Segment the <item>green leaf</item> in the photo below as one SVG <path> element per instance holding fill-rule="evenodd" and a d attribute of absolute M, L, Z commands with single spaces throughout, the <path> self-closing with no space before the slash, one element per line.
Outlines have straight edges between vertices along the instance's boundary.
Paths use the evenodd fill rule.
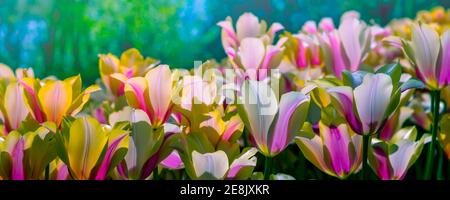
<path fill-rule="evenodd" d="M 342 82 L 343 80 L 344 85 L 352 87 L 353 89 L 362 84 L 364 76 L 368 73 L 364 71 L 358 71 L 351 73 L 353 72 L 348 71 L 344 71 L 342 72 L 343 78 Z"/>
<path fill-rule="evenodd" d="M 410 78 L 400 86 L 400 91 L 403 92 L 410 89 L 424 89 L 426 87 L 424 83 L 421 81 L 414 78 Z"/>

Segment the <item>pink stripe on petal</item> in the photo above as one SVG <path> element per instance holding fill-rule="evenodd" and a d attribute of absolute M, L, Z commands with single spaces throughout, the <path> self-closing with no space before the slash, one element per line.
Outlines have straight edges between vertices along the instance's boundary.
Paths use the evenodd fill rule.
<path fill-rule="evenodd" d="M 33 105 L 29 105 L 34 107 L 33 112 L 35 114 L 36 120 L 40 123 L 44 122 L 43 115 L 38 103 L 36 95 L 34 89 L 32 88 L 24 82 L 23 81 L 19 81 L 20 83 L 29 95 L 31 96 Z"/>
<path fill-rule="evenodd" d="M 288 141 L 289 127 L 291 122 L 291 118 L 298 107 L 303 103 L 308 100 L 306 96 L 298 92 L 290 92 L 283 95 L 280 101 L 278 116 L 273 135 L 271 140 L 271 153 L 280 152 L 285 149 L 287 145 L 290 141 Z M 295 121 L 291 123 L 296 123 Z"/>
<path fill-rule="evenodd" d="M 114 155 L 114 154 L 117 149 L 117 147 L 122 139 L 127 135 L 125 134 L 124 134 L 112 142 L 110 146 L 109 146 L 105 155 L 95 178 L 97 180 L 104 180 L 110 167 L 111 160 Z"/>
<path fill-rule="evenodd" d="M 335 33 L 331 32 L 327 34 L 329 39 L 330 47 L 332 52 L 333 64 L 334 72 L 335 74 L 338 78 L 342 78 L 342 71 L 346 69 L 342 56 L 341 49 L 341 47 L 339 39 Z"/>
<path fill-rule="evenodd" d="M 376 148 L 372 149 L 374 150 L 374 155 L 378 162 L 378 167 L 376 170 L 377 173 L 380 179 L 384 180 L 388 180 L 392 178 L 391 177 L 389 170 L 389 159 L 385 152 L 379 148 L 374 147 Z"/>
<path fill-rule="evenodd" d="M 60 168 L 59 166 L 58 173 L 56 179 L 57 180 L 67 180 L 67 178 L 69 174 L 68 170 L 67 165 L 63 164 Z"/>
<path fill-rule="evenodd" d="M 303 69 L 307 67 L 306 49 L 302 40 L 298 39 L 297 38 L 298 44 L 298 49 L 296 57 L 296 63 L 298 68 Z"/>
<path fill-rule="evenodd" d="M 441 86 L 445 86 L 445 85 L 450 83 L 450 30 L 447 30 L 442 36 L 441 42 L 442 48 L 442 60 L 439 75 L 439 85 Z"/>
<path fill-rule="evenodd" d="M 11 177 L 12 180 L 23 180 L 25 179 L 23 162 L 24 154 L 24 148 L 25 142 L 23 138 L 20 138 L 14 148 L 12 154 L 12 159 L 13 164 L 12 168 Z"/>
<path fill-rule="evenodd" d="M 180 169 L 184 167 L 184 164 L 181 159 L 177 151 L 175 150 L 171 152 L 171 154 L 162 161 L 161 162 L 160 164 L 165 167 L 171 169 Z"/>

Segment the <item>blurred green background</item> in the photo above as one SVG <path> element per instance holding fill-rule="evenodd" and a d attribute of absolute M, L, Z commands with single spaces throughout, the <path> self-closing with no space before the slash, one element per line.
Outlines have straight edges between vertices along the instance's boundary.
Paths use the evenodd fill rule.
<path fill-rule="evenodd" d="M 440 5 L 449 8 L 450 0 L 373 0 L 369 1 L 355 0 L 219 0 L 215 1 L 199 0 L 40 0 L 0 0 L 0 62 L 5 63 L 13 68 L 22 67 L 32 67 L 40 78 L 52 74 L 62 78 L 81 73 L 85 84 L 93 83 L 98 76 L 98 54 L 111 52 L 119 56 L 123 50 L 133 47 L 139 48 L 143 55 L 158 58 L 172 67 L 189 68 L 193 66 L 193 60 L 220 59 L 225 56 L 220 41 L 220 29 L 215 24 L 230 15 L 235 21 L 240 14 L 249 11 L 269 22 L 280 22 L 290 31 L 297 32 L 306 20 L 318 20 L 323 17 L 332 17 L 336 23 L 341 14 L 348 10 L 360 10 L 363 19 L 385 25 L 391 18 L 414 17 L 418 10 L 428 9 Z"/>

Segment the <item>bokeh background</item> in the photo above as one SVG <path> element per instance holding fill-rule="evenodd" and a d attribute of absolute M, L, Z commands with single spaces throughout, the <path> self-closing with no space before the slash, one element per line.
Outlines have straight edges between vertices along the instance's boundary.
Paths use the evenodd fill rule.
<path fill-rule="evenodd" d="M 251 12 L 270 23 L 280 21 L 290 32 L 297 32 L 306 20 L 318 20 L 324 17 L 332 17 L 336 23 L 343 12 L 350 10 L 359 11 L 367 22 L 384 25 L 394 18 L 415 17 L 417 11 L 438 6 L 450 7 L 450 0 L 373 0 L 369 1 L 355 0 L 202 0 L 0 0 L 0 63 L 5 63 L 13 68 L 22 67 L 32 67 L 38 77 L 53 75 L 61 78 L 80 73 L 85 84 L 94 83 L 98 76 L 98 54 L 110 52 L 117 55 L 131 47 L 135 47 L 141 51 L 143 55 L 157 58 L 173 67 L 182 68 L 189 68 L 193 66 L 193 61 L 214 58 L 219 60 L 225 56 L 220 41 L 220 29 L 215 24 L 230 15 L 234 20 L 244 12 Z"/>

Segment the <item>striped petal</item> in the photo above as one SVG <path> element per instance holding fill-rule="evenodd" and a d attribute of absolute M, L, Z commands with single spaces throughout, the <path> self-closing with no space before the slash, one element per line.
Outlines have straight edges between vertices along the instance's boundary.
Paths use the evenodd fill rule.
<path fill-rule="evenodd" d="M 278 109 L 278 105 L 277 100 L 273 91 L 270 86 L 263 82 L 250 80 L 244 82 L 242 90 L 243 94 L 241 98 L 242 102 L 242 107 L 240 107 L 243 112 L 240 112 L 241 117 L 253 136 L 259 149 L 264 155 L 270 155 L 268 143 L 268 136 L 270 127 L 274 119 Z"/>
<path fill-rule="evenodd" d="M 420 76 L 427 85 L 432 88 L 437 88 L 436 65 L 438 60 L 440 45 L 439 37 L 436 31 L 435 31 L 430 27 L 428 25 L 424 24 L 419 25 L 415 24 L 412 29 L 412 49 L 414 53 L 415 62 Z"/>
<path fill-rule="evenodd" d="M 89 179 L 92 170 L 99 159 L 104 148 L 108 140 L 107 136 L 102 129 L 100 123 L 93 118 L 89 117 L 83 117 L 75 120 L 70 128 L 69 137 L 68 143 L 66 145 L 66 149 L 68 156 L 69 163 L 68 165 L 73 172 L 76 179 Z"/>
<path fill-rule="evenodd" d="M 146 74 L 145 79 L 147 80 L 148 88 L 148 93 L 151 106 L 150 109 L 152 110 L 151 112 L 154 116 L 149 119 L 153 119 L 151 124 L 156 127 L 161 126 L 167 119 L 169 115 L 172 99 L 172 75 L 170 69 L 168 65 L 161 65 L 151 70 Z"/>
<path fill-rule="evenodd" d="M 442 52 L 442 58 L 439 75 L 439 86 L 442 87 L 450 83 L 450 35 L 450 30 L 448 30 L 443 33 L 441 40 Z"/>
<path fill-rule="evenodd" d="M 126 133 L 112 141 L 108 148 L 100 166 L 95 178 L 97 180 L 104 180 L 110 168 L 111 161 L 115 153 L 119 146 L 119 144 L 122 140 L 124 138 L 128 135 Z"/>
<path fill-rule="evenodd" d="M 144 94 L 148 87 L 147 82 L 144 78 L 140 77 L 136 77 L 130 79 L 126 81 L 125 88 L 125 95 L 128 105 L 134 108 L 143 110 L 145 112 L 151 117 L 150 110 L 149 112 L 149 107 L 146 103 L 145 99 Z"/>
<path fill-rule="evenodd" d="M 327 127 L 322 123 L 319 124 L 320 131 L 320 135 L 324 143 L 330 154 L 332 166 L 334 171 L 337 175 L 341 177 L 349 173 L 351 169 L 352 164 L 349 155 L 349 145 L 351 140 L 350 135 L 345 124 L 342 124 L 337 127 L 333 126 Z"/>
<path fill-rule="evenodd" d="M 259 151 L 255 148 L 251 148 L 245 152 L 239 157 L 233 161 L 228 172 L 227 177 L 228 179 L 232 179 L 239 178 L 241 177 L 238 177 L 240 172 L 246 168 L 250 168 L 252 169 L 256 166 L 257 160 L 255 156 L 255 154 Z M 243 177 L 241 178 L 245 178 L 247 177 Z"/>
<path fill-rule="evenodd" d="M 48 82 L 39 90 L 38 94 L 39 102 L 40 102 L 47 121 L 55 122 L 58 126 L 60 125 L 64 115 L 66 114 L 71 104 L 72 100 L 72 89 L 71 85 L 65 82 L 61 81 L 56 81 L 52 82 Z"/>
<path fill-rule="evenodd" d="M 358 118 L 357 114 L 358 113 L 353 110 L 353 93 L 351 88 L 347 86 L 340 86 L 332 88 L 331 88 L 327 91 L 331 94 L 332 98 L 332 102 L 334 105 L 337 111 L 341 113 L 346 119 L 349 124 L 353 130 L 354 131 L 359 134 L 362 134 L 362 127 L 361 123 Z"/>
<path fill-rule="evenodd" d="M 283 95 L 280 101 L 278 115 L 274 131 L 270 140 L 270 151 L 271 155 L 275 155 L 280 152 L 284 150 L 289 143 L 293 140 L 294 135 L 298 133 L 303 125 L 303 123 L 306 119 L 309 107 L 309 98 L 303 94 L 299 92 L 290 92 Z"/>

